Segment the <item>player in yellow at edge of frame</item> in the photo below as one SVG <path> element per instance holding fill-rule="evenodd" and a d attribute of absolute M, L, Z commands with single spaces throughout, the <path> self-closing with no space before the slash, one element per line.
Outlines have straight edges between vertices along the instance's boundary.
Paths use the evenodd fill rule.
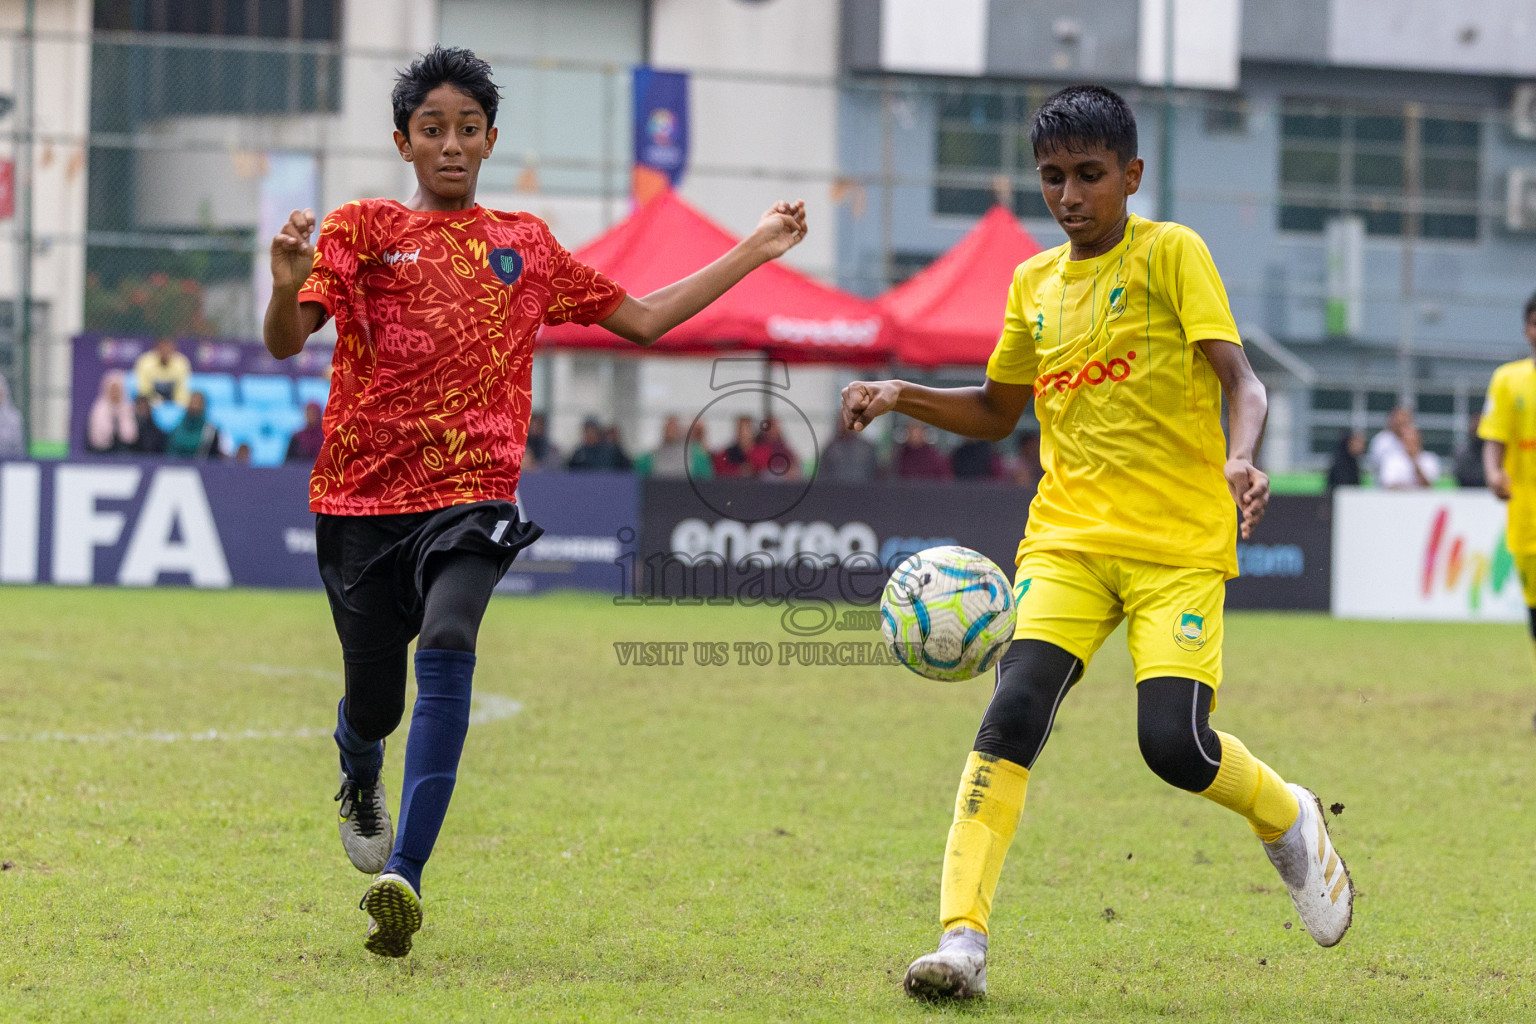
<path fill-rule="evenodd" d="M 1531 635 L 1536 641 L 1536 360 L 1530 357 L 1500 365 L 1491 379 L 1477 433 L 1483 441 L 1483 461 L 1487 484 L 1495 496 L 1509 503 L 1505 541 L 1523 585 L 1524 597 L 1529 613 Z M 1523 322 L 1526 341 L 1536 350 L 1536 294 L 1525 304 Z"/>

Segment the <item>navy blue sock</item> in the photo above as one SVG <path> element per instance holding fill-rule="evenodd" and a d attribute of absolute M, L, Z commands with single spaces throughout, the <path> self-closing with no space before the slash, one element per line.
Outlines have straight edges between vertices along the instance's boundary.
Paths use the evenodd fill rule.
<path fill-rule="evenodd" d="M 382 740 L 367 741 L 358 736 L 347 720 L 345 712 L 345 698 L 337 705 L 337 725 L 334 737 L 338 747 L 344 769 L 349 777 L 360 782 L 368 782 L 377 777 L 382 768 L 384 754 Z"/>
<path fill-rule="evenodd" d="M 408 734 L 396 843 L 385 870 L 405 877 L 420 894 L 421 872 L 432 851 L 448 807 L 469 722 L 472 679 L 476 656 L 471 652 L 432 649 L 416 651 L 415 664 L 418 693 Z"/>

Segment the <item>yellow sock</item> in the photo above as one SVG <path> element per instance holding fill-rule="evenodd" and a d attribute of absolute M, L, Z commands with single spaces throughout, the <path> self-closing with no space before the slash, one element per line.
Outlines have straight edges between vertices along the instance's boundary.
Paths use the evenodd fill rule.
<path fill-rule="evenodd" d="M 972 751 L 968 757 L 957 796 L 954 820 L 948 837 L 942 874 L 940 918 L 943 931 L 963 925 L 986 934 L 992 901 L 1006 854 L 1022 814 L 1029 772 L 1021 766 L 995 756 Z"/>
<path fill-rule="evenodd" d="M 1255 833 L 1267 843 L 1279 838 L 1295 821 L 1300 812 L 1297 799 L 1277 773 L 1261 761 L 1254 758 L 1241 741 L 1231 735 L 1217 732 L 1222 748 L 1221 763 L 1215 780 L 1201 795 L 1244 816 Z"/>

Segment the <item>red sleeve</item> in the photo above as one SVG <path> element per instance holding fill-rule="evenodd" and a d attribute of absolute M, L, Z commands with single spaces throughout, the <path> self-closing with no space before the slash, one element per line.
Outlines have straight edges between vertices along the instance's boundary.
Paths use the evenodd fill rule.
<path fill-rule="evenodd" d="M 606 276 L 577 260 L 550 236 L 549 278 L 551 287 L 551 298 L 544 317 L 545 324 L 565 323 L 592 324 L 600 322 L 615 312 L 626 297 L 625 290 Z"/>
<path fill-rule="evenodd" d="M 299 302 L 313 301 L 322 304 L 328 316 L 335 316 L 339 308 L 349 305 L 354 290 L 360 258 L 364 254 L 365 240 L 363 209 L 359 202 L 351 202 L 324 217 L 316 245 L 313 267 L 298 295 Z"/>

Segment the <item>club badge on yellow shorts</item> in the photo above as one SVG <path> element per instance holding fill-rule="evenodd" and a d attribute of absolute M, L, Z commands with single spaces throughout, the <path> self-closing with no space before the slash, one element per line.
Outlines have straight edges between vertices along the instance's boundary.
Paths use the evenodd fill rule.
<path fill-rule="evenodd" d="M 1137 680 L 1160 677 L 1192 678 L 1217 689 L 1222 677 L 1222 650 L 1225 579 L 1220 570 L 1169 566 L 1123 557 L 1068 550 L 1028 552 L 1020 564 L 1014 587 L 1018 610 L 1017 638 L 1039 639 L 1061 647 L 1087 663 L 1121 622 L 1128 620 L 1127 641 Z"/>
<path fill-rule="evenodd" d="M 1199 651 L 1205 644 L 1204 616 L 1194 609 L 1187 609 L 1179 615 L 1174 631 L 1174 639 L 1178 646 L 1189 651 Z"/>

